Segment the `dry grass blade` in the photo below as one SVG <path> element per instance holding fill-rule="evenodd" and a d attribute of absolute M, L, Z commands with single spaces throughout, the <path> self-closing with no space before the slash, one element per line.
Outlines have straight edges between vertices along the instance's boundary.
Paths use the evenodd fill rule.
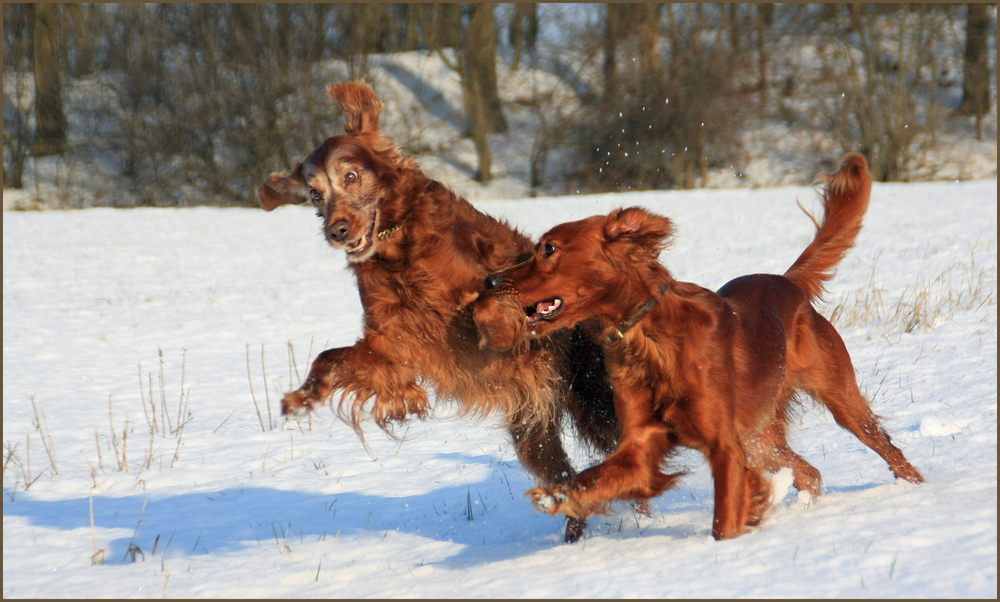
<path fill-rule="evenodd" d="M 266 432 L 257 400 L 252 385 L 252 378 L 250 366 L 249 349 L 249 342 L 246 346 L 247 372 L 251 395 L 255 407 L 262 431 L 262 432 Z"/>
<path fill-rule="evenodd" d="M 3 474 L 5 475 L 8 466 L 12 460 L 15 456 L 14 454 L 19 443 L 20 442 L 15 442 L 12 447 L 8 442 L 3 445 L 7 450 L 7 455 L 4 461 L 3 466 Z"/>
<path fill-rule="evenodd" d="M 95 441 L 97 449 L 99 462 L 99 468 L 103 471 L 102 459 L 102 455 L 100 449 L 100 445 L 98 429 L 95 426 Z"/>
<path fill-rule="evenodd" d="M 25 479 L 26 486 L 25 487 L 26 491 L 34 481 L 31 479 L 30 460 L 30 430 L 26 432 L 26 464 L 23 470 L 26 470 Z"/>
<path fill-rule="evenodd" d="M 234 408 L 224 421 L 217 427 L 213 430 L 213 434 L 217 432 L 229 419 L 234 414 L 236 410 Z"/>
<path fill-rule="evenodd" d="M 975 253 L 985 247 L 980 246 L 970 256 L 969 263 L 957 262 L 933 279 L 919 276 L 916 283 L 907 287 L 892 301 L 886 300 L 887 290 L 878 283 L 874 266 L 868 283 L 865 287 L 843 295 L 836 305 L 824 312 L 832 324 L 839 328 L 855 328 L 871 325 L 878 327 L 881 335 L 888 340 L 887 335 L 895 333 L 901 335 L 919 330 L 930 331 L 944 321 L 952 319 L 957 311 L 979 310 L 985 305 L 996 305 L 996 265 L 977 266 Z"/>
<path fill-rule="evenodd" d="M 140 523 L 141 524 L 147 502 L 145 499 L 135 528 L 131 539 L 124 556 L 123 557 L 123 561 L 131 555 L 133 564 L 135 561 L 136 555 L 141 555 L 144 561 L 144 555 L 141 550 L 133 543 L 137 534 Z"/>
<path fill-rule="evenodd" d="M 179 450 L 182 444 L 184 428 L 191 419 L 187 403 L 182 410 L 182 413 L 179 417 L 179 421 L 177 429 L 177 435 L 178 437 L 176 449 L 170 465 L 172 469 L 179 456 Z M 188 390 L 183 397 L 189 402 L 189 395 L 190 391 Z M 181 416 L 184 419 L 181 421 Z"/>
<path fill-rule="evenodd" d="M 183 419 L 185 403 L 186 356 L 186 349 L 183 348 L 182 359 L 181 392 L 179 402 L 177 424 L 179 430 Z"/>
<path fill-rule="evenodd" d="M 144 415 L 151 430 L 153 429 L 153 423 L 155 420 L 155 407 L 152 419 L 150 417 L 146 407 L 146 401 L 143 386 L 142 378 L 141 361 L 138 364 L 138 370 L 140 394 L 142 407 L 144 412 Z"/>
<path fill-rule="evenodd" d="M 162 348 L 158 348 L 160 370 L 159 375 L 159 381 L 161 404 L 161 412 L 163 413 L 167 427 L 170 433 L 174 433 L 174 428 L 170 420 L 169 414 L 166 410 L 166 403 L 164 369 L 163 355 Z"/>
<path fill-rule="evenodd" d="M 269 395 L 269 389 L 267 385 L 267 380 L 265 364 L 264 349 L 264 344 L 261 345 L 261 355 L 262 375 L 265 391 L 267 410 L 269 419 L 268 426 L 268 430 L 273 430 L 274 421 L 273 420 Z"/>
<path fill-rule="evenodd" d="M 35 415 L 37 427 L 41 438 L 43 446 L 50 461 L 53 474 L 58 476 L 58 470 L 56 466 L 51 438 L 46 432 L 46 429 L 35 402 L 35 396 L 31 395 L 31 402 Z"/>

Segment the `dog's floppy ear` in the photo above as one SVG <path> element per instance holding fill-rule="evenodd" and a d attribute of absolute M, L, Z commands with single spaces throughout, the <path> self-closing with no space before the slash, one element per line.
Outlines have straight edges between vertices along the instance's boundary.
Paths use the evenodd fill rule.
<path fill-rule="evenodd" d="M 639 207 L 633 207 L 625 209 L 620 209 L 611 213 L 607 218 L 604 225 L 604 236 L 607 243 L 619 241 L 627 242 L 635 246 L 637 250 L 647 253 L 656 258 L 661 250 L 667 247 L 674 233 L 673 225 L 670 219 L 656 214 L 650 213 Z"/>
<path fill-rule="evenodd" d="M 330 84 L 327 89 L 328 95 L 340 106 L 345 116 L 345 131 L 352 134 L 379 131 L 379 117 L 384 105 L 363 79 L 359 78 L 354 81 L 336 84 Z"/>
<path fill-rule="evenodd" d="M 665 293 L 673 279 L 669 272 L 657 261 L 660 251 L 667 247 L 674 234 L 673 224 L 669 218 L 648 212 L 638 207 L 620 209 L 610 214 L 605 221 L 604 234 L 606 242 L 627 245 L 626 253 L 637 275 L 652 297 L 658 299 Z"/>
<path fill-rule="evenodd" d="M 309 200 L 308 191 L 302 176 L 302 162 L 297 162 L 295 166 L 290 173 L 274 172 L 268 176 L 258 190 L 258 196 L 261 207 L 267 211 L 271 211 L 280 205 L 291 204 L 300 204 Z"/>

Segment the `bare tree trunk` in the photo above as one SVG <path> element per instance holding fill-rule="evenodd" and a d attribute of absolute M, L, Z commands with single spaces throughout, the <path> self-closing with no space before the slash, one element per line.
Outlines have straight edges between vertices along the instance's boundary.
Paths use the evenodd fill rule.
<path fill-rule="evenodd" d="M 514 5 L 515 11 L 509 27 L 508 40 L 515 52 L 512 64 L 512 70 L 515 71 L 519 69 L 523 49 L 527 48 L 532 55 L 532 62 L 534 66 L 534 55 L 533 51 L 537 40 L 538 26 L 537 3 L 518 3 Z"/>
<path fill-rule="evenodd" d="M 518 70 L 524 43 L 524 28 L 526 13 L 529 5 L 522 3 L 515 4 L 514 14 L 509 27 L 508 41 L 514 50 L 514 56 L 511 68 L 513 72 Z"/>
<path fill-rule="evenodd" d="M 741 24 L 738 19 L 738 4 L 734 3 L 727 3 L 724 7 L 729 9 L 726 12 L 727 25 L 729 33 L 730 43 L 734 54 L 740 53 L 741 39 Z"/>
<path fill-rule="evenodd" d="M 955 111 L 955 115 L 973 115 L 976 119 L 977 140 L 981 140 L 981 117 L 990 111 L 990 79 L 988 41 L 990 21 L 987 4 L 969 4 L 967 9 L 966 40 L 963 67 L 963 97 L 959 106 Z"/>
<path fill-rule="evenodd" d="M 490 134 L 506 132 L 508 128 L 503 112 L 499 94 L 496 71 L 496 62 L 494 5 L 489 3 L 473 5 L 472 12 L 462 49 L 465 78 L 470 84 L 470 90 L 477 95 L 483 112 L 484 124 Z"/>
<path fill-rule="evenodd" d="M 418 46 L 419 40 L 417 14 L 418 6 L 411 4 L 405 4 L 406 24 L 404 46 L 404 50 L 409 51 L 416 50 Z"/>
<path fill-rule="evenodd" d="M 757 35 L 758 49 L 758 78 L 759 108 L 763 110 L 766 106 L 766 101 L 768 88 L 767 75 L 767 52 L 765 38 L 765 30 L 772 20 L 774 7 L 773 4 L 761 4 L 756 6 L 757 14 L 755 21 L 755 26 Z"/>
<path fill-rule="evenodd" d="M 491 179 L 491 153 L 488 140 L 488 132 L 506 131 L 507 125 L 501 110 L 496 80 L 495 29 L 492 4 L 477 4 L 472 7 L 470 20 L 461 49 L 461 76 L 464 102 L 469 123 L 469 132 L 476 149 L 478 161 L 477 180 L 486 185 Z"/>
<path fill-rule="evenodd" d="M 618 4 L 608 3 L 606 7 L 605 32 L 603 43 L 603 68 L 604 90 L 604 100 L 609 101 L 617 94 L 616 76 L 616 56 L 621 28 L 620 21 L 624 11 L 622 5 Z"/>
<path fill-rule="evenodd" d="M 4 4 L 2 8 L 5 31 L 3 43 L 4 59 L 7 81 L 13 88 L 11 95 L 4 94 L 4 116 L 3 143 L 6 148 L 3 176 L 4 187 L 23 188 L 24 165 L 30 149 L 31 133 L 29 126 L 29 117 L 32 107 L 25 99 L 27 84 L 33 56 L 33 10 L 30 4 Z"/>
<path fill-rule="evenodd" d="M 475 80 L 465 80 L 463 84 L 463 95 L 466 100 L 465 104 L 468 117 L 470 134 L 477 153 L 478 167 L 475 179 L 485 186 L 492 179 L 491 164 L 492 159 L 488 139 L 488 127 L 481 93 Z"/>
<path fill-rule="evenodd" d="M 534 61 L 534 51 L 536 46 L 539 28 L 538 17 L 538 4 L 531 3 L 527 5 L 527 20 L 525 30 L 525 45 L 531 54 Z"/>
<path fill-rule="evenodd" d="M 59 4 L 34 4 L 34 61 L 36 85 L 36 113 L 37 117 L 34 156 L 40 157 L 64 153 L 68 150 L 67 135 L 67 120 L 63 109 L 60 66 L 59 61 Z"/>
<path fill-rule="evenodd" d="M 314 4 L 314 10 L 312 28 L 312 38 L 309 50 L 309 59 L 314 62 L 322 59 L 326 45 L 326 17 L 329 11 L 330 5 L 323 3 Z"/>
<path fill-rule="evenodd" d="M 659 3 L 637 4 L 635 14 L 637 18 L 640 38 L 640 69 L 644 77 L 648 78 L 652 76 L 658 77 L 662 66 L 659 48 L 659 36 L 663 5 Z"/>
<path fill-rule="evenodd" d="M 285 3 L 279 3 L 276 5 L 277 15 L 277 55 L 278 63 L 282 69 L 287 70 L 290 62 L 292 49 L 291 30 L 291 16 L 292 5 Z"/>
<path fill-rule="evenodd" d="M 426 45 L 433 50 L 444 48 L 459 47 L 461 43 L 462 26 L 461 17 L 461 5 L 452 3 L 437 3 L 430 5 L 425 5 L 428 13 L 424 13 L 428 17 L 423 24 Z"/>
<path fill-rule="evenodd" d="M 64 4 L 63 7 L 72 22 L 73 28 L 73 37 L 76 48 L 76 58 L 73 71 L 75 76 L 79 77 L 91 74 L 94 70 L 94 64 L 95 36 L 91 34 L 84 12 L 83 4 Z"/>
<path fill-rule="evenodd" d="M 673 66 L 678 59 L 679 53 L 679 45 L 677 37 L 677 31 L 673 9 L 673 5 L 668 3 L 665 6 L 668 18 L 668 29 L 667 33 L 670 45 L 670 63 L 671 69 L 668 75 L 672 79 L 673 77 Z"/>

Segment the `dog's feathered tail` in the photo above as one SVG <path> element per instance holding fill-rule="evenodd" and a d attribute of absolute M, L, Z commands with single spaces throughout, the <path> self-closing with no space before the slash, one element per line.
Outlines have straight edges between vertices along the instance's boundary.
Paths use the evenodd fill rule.
<path fill-rule="evenodd" d="M 862 219 L 868 207 L 871 187 L 871 179 L 865 158 L 857 153 L 849 153 L 842 158 L 837 172 L 833 175 L 821 174 L 816 181 L 826 183 L 823 199 L 824 214 L 822 222 L 818 223 L 810 216 L 817 225 L 817 232 L 814 239 L 784 275 L 801 287 L 812 301 L 822 298 L 826 291 L 824 283 L 834 275 L 833 269 L 853 246 L 862 225 Z"/>

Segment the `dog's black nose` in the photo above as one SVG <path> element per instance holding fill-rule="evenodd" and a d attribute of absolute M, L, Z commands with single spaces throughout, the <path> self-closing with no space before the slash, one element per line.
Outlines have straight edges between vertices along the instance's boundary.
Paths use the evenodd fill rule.
<path fill-rule="evenodd" d="M 488 290 L 494 289 L 501 283 L 501 278 L 499 274 L 491 274 L 486 277 L 485 281 L 485 285 Z"/>
<path fill-rule="evenodd" d="M 339 220 L 329 227 L 329 236 L 334 242 L 343 243 L 346 239 L 349 233 L 349 223 L 345 220 Z"/>

